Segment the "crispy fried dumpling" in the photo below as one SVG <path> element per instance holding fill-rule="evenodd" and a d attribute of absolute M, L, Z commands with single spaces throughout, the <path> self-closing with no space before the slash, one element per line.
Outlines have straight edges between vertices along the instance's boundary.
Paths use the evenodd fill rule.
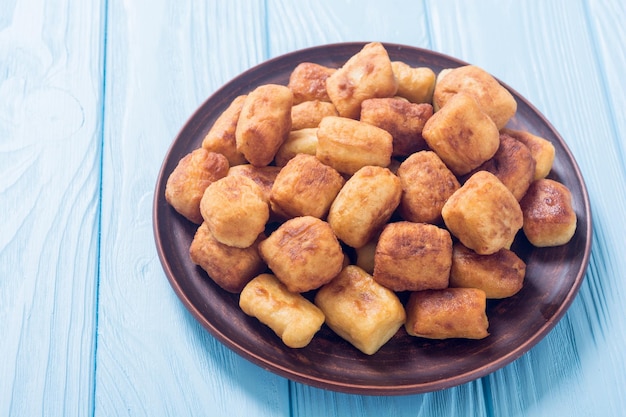
<path fill-rule="evenodd" d="M 411 293 L 406 308 L 407 318 L 405 328 L 408 334 L 413 336 L 434 339 L 462 338 L 473 339 L 482 339 L 488 336 L 488 319 L 486 313 L 486 296 L 483 290 L 471 288 L 446 288 L 448 289 L 418 291 Z"/>
<path fill-rule="evenodd" d="M 307 346 L 323 324 L 325 319 L 324 313 L 317 307 L 300 294 L 291 292 L 272 274 L 261 274 L 250 281 L 245 287 L 241 293 L 239 304 L 245 313 L 256 318 L 274 331 L 289 348 L 301 348 Z"/>
<path fill-rule="evenodd" d="M 395 293 L 374 281 L 372 277 L 359 267 L 352 265 L 347 265 L 338 276 L 319 290 L 315 297 L 315 304 L 325 313 L 327 325 L 336 333 L 365 354 L 370 355 L 375 353 L 396 334 L 399 328 L 404 324 L 406 315 L 403 306 Z"/>
<path fill-rule="evenodd" d="M 486 171 L 479 171 L 471 176 L 447 201 L 442 210 L 442 217 L 449 231 L 455 236 L 466 246 L 483 255 L 492 254 L 503 248 L 509 249 L 518 231 L 522 228 L 523 222 L 522 211 L 518 202 L 508 188 L 494 175 Z"/>

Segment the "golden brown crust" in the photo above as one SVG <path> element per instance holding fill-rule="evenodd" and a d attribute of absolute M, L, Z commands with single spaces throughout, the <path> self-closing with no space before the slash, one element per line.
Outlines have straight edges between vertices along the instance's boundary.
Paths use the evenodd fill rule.
<path fill-rule="evenodd" d="M 535 171 L 533 180 L 544 178 L 550 173 L 555 156 L 555 148 L 552 143 L 545 139 L 525 131 L 504 128 L 501 133 L 505 133 L 526 145 L 535 161 Z"/>
<path fill-rule="evenodd" d="M 195 224 L 201 224 L 203 220 L 200 210 L 200 202 L 206 188 L 212 183 L 225 176 L 228 171 L 228 160 L 222 155 L 214 152 L 210 152 L 202 148 L 198 148 L 182 158 L 170 175 L 166 183 L 165 194 L 166 201 L 179 213 Z"/>
<path fill-rule="evenodd" d="M 285 165 L 276 178 L 271 191 L 270 200 L 273 210 L 283 213 L 290 217 L 306 216 L 307 215 L 319 218 L 325 218 L 332 203 L 345 182 L 342 176 L 333 168 L 322 163 L 314 156 L 305 154 L 298 154 Z"/>
<path fill-rule="evenodd" d="M 240 95 L 233 100 L 229 106 L 216 120 L 202 142 L 202 147 L 211 152 L 215 152 L 223 154 L 228 160 L 230 165 L 232 166 L 246 163 L 246 159 L 241 153 L 237 151 L 236 136 L 235 134 L 238 121 L 246 95 Z"/>
<path fill-rule="evenodd" d="M 401 182 L 403 192 L 399 209 L 401 216 L 406 220 L 418 223 L 438 223 L 442 222 L 441 211 L 443 206 L 448 199 L 460 186 L 459 182 L 455 176 L 433 151 L 420 151 L 409 156 L 398 168 L 397 174 Z"/>
<path fill-rule="evenodd" d="M 474 98 L 470 95 L 459 93 L 450 98 L 444 107 L 435 113 L 425 124 L 422 135 L 429 146 L 456 175 L 465 175 L 492 157 L 498 149 L 499 143 L 499 133 L 496 126 L 487 114 L 483 112 Z"/>
<path fill-rule="evenodd" d="M 353 174 L 361 168 L 368 165 L 385 167 L 390 164 L 393 147 L 393 139 L 390 133 L 375 126 L 362 122 L 342 117 L 329 116 L 323 119 L 317 131 L 318 142 L 316 152 L 317 158 L 322 162 L 334 168 L 341 173 L 349 175 Z"/>
<path fill-rule="evenodd" d="M 326 89 L 326 79 L 337 70 L 319 64 L 308 62 L 304 62 L 297 65 L 290 75 L 288 86 L 293 94 L 294 100 L 294 104 L 298 104 L 307 101 L 317 100 L 330 102 Z"/>
<path fill-rule="evenodd" d="M 316 155 L 318 142 L 317 133 L 318 128 L 305 128 L 307 129 L 293 130 L 290 132 L 286 141 L 280 147 L 275 157 L 275 165 L 281 167 L 285 166 L 289 160 L 298 154 L 302 153 L 312 155 Z"/>
<path fill-rule="evenodd" d="M 450 287 L 478 288 L 484 291 L 488 299 L 497 299 L 506 298 L 514 295 L 522 289 L 526 268 L 526 264 L 513 252 L 507 249 L 503 249 L 491 255 L 480 255 L 460 243 L 456 243 L 453 248 L 452 264 L 450 276 Z"/>
<path fill-rule="evenodd" d="M 258 319 L 274 331 L 289 348 L 302 348 L 309 344 L 315 334 L 321 327 L 325 319 L 324 313 L 317 307 L 300 294 L 289 292 L 285 286 L 274 276 L 270 274 L 261 274 L 250 281 L 243 290 L 240 297 L 239 305 L 245 313 Z"/>
<path fill-rule="evenodd" d="M 393 156 L 406 156 L 411 154 L 420 150 L 426 149 L 427 145 L 422 136 L 422 131 L 426 122 L 433 114 L 433 109 L 431 104 L 425 103 L 418 104 L 409 102 L 402 99 L 394 98 L 375 98 L 362 101 L 360 120 L 378 127 L 385 130 L 391 134 L 393 139 Z"/>
<path fill-rule="evenodd" d="M 314 101 L 306 101 L 293 106 L 291 114 L 292 122 L 291 130 L 294 131 L 309 128 L 317 128 L 322 119 L 327 116 L 338 116 L 338 113 L 333 103 L 316 100 Z"/>
<path fill-rule="evenodd" d="M 265 200 L 269 202 L 272 187 L 277 176 L 281 169 L 280 167 L 270 166 L 256 167 L 250 164 L 245 164 L 241 165 L 233 166 L 228 170 L 228 175 L 238 175 L 245 176 L 251 179 L 260 186 L 262 192 Z"/>
<path fill-rule="evenodd" d="M 243 154 L 248 162 L 256 166 L 265 166 L 271 163 L 278 149 L 286 139 L 291 129 L 291 113 L 293 97 L 290 89 L 282 85 L 266 84 L 256 88 L 246 97 L 239 117 L 235 133 L 236 137 L 237 151 Z"/>
<path fill-rule="evenodd" d="M 205 191 L 200 204 L 201 213 L 211 232 L 218 241 L 226 245 L 243 248 L 252 245 L 264 230 L 269 217 L 269 206 L 260 186 L 248 177 L 240 175 L 231 175 L 223 178 L 211 184 Z"/>
<path fill-rule="evenodd" d="M 402 221 L 388 224 L 383 230 L 376 246 L 373 277 L 377 282 L 394 291 L 417 291 L 429 289 L 442 289 L 448 287 L 449 277 L 452 260 L 452 241 L 449 232 L 434 225 Z"/>
<path fill-rule="evenodd" d="M 258 274 L 265 270 L 266 266 L 258 253 L 257 247 L 260 238 L 252 245 L 246 248 L 237 248 L 222 244 L 213 237 L 206 223 L 202 223 L 197 230 L 190 246 L 190 257 L 193 262 L 207 272 L 208 276 L 222 288 L 230 293 L 239 293 L 248 282 Z"/>
<path fill-rule="evenodd" d="M 407 320 L 405 326 L 407 333 L 413 336 L 434 339 L 463 338 L 474 339 L 482 339 L 488 336 L 488 319 L 486 313 L 486 297 L 483 290 L 470 288 L 446 288 L 448 289 L 419 291 L 411 293 L 406 308 Z"/>
<path fill-rule="evenodd" d="M 397 81 L 394 75 L 390 60 L 387 52 L 382 44 L 378 42 L 373 42 L 364 46 L 361 51 L 352 56 L 345 64 L 328 78 L 326 82 L 327 93 L 338 111 L 340 116 L 355 119 L 359 118 L 361 103 L 366 99 L 380 97 L 391 97 L 395 95 L 398 87 Z"/>
<path fill-rule="evenodd" d="M 316 289 L 333 279 L 342 269 L 344 258 L 342 248 L 329 225 L 320 219 L 310 216 L 292 218 L 284 223 L 259 245 L 259 251 L 261 256 L 280 281 L 292 292 L 304 292 Z"/>
<path fill-rule="evenodd" d="M 515 113 L 517 109 L 517 103 L 511 93 L 505 88 L 490 74 L 484 70 L 474 65 L 467 65 L 446 71 L 445 75 L 438 78 L 433 95 L 433 104 L 436 109 L 443 108 L 452 97 L 459 93 L 468 94 L 475 98 L 481 108 L 493 121 L 498 129 L 502 129 Z"/>
<path fill-rule="evenodd" d="M 385 168 L 370 166 L 366 166 L 355 173 L 345 184 L 333 202 L 328 215 L 328 222 L 339 239 L 353 248 L 358 248 L 368 243 L 390 218 L 400 202 L 402 190 L 398 177 Z"/>
<path fill-rule="evenodd" d="M 398 83 L 397 95 L 407 99 L 413 103 L 432 103 L 432 98 L 436 80 L 436 76 L 433 70 L 427 67 L 411 67 L 406 63 L 399 61 L 392 61 L 392 68 Z"/>
<path fill-rule="evenodd" d="M 365 354 L 371 355 L 378 351 L 398 330 L 404 322 L 406 317 L 404 309 L 396 294 L 392 291 L 375 282 L 371 276 L 357 266 L 349 265 L 344 268 L 338 276 L 319 290 L 315 297 L 315 304 L 326 314 L 326 322 L 333 331 Z"/>
<path fill-rule="evenodd" d="M 479 171 L 470 177 L 461 188 L 452 195 L 445 204 L 442 210 L 442 216 L 449 231 L 465 245 L 480 254 L 492 254 L 503 248 L 510 248 L 515 236 L 522 226 L 523 220 L 520 205 L 513 195 L 499 179 L 487 171 Z"/>
<path fill-rule="evenodd" d="M 523 143 L 504 133 L 500 133 L 500 144 L 498 149 L 492 158 L 476 169 L 492 172 L 513 194 L 518 201 L 523 197 L 533 180 L 535 173 L 535 161 L 530 151 Z"/>
<path fill-rule="evenodd" d="M 540 179 L 533 182 L 520 204 L 522 209 L 524 221 L 523 229 L 526 236 L 533 245 L 539 247 L 557 246 L 565 244 L 570 241 L 575 232 L 577 223 L 577 217 L 572 205 L 572 194 L 566 186 L 554 180 L 548 179 Z"/>

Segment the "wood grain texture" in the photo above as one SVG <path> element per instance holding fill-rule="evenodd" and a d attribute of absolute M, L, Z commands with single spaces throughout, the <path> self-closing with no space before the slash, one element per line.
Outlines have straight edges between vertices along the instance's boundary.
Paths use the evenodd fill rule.
<path fill-rule="evenodd" d="M 305 2 L 273 1 L 268 6 L 268 21 L 270 41 L 272 56 L 311 46 L 337 42 L 377 40 L 430 48 L 429 18 L 424 3 L 410 1 L 394 2 L 392 9 L 376 1 L 347 2 L 327 1 Z M 292 415 L 303 416 L 340 416 L 355 415 L 368 416 L 387 415 L 391 416 L 430 415 L 485 415 L 486 411 L 482 389 L 482 384 L 478 381 L 456 388 L 432 394 L 392 397 L 357 396 L 326 391 L 293 382 L 291 391 Z M 461 408 L 457 406 L 459 398 L 463 398 Z"/>
<path fill-rule="evenodd" d="M 58 2 L 51 8 L 45 1 L 30 0 L 2 3 L 0 24 L 0 212 L 3 216 L 0 240 L 0 415 L 89 415 L 92 409 L 95 311 L 98 252 L 98 230 L 101 128 L 103 15 L 100 2 Z"/>
<path fill-rule="evenodd" d="M 578 297 L 565 318 L 543 342 L 516 363 L 492 375 L 488 382 L 490 389 L 488 395 L 495 415 L 551 415 L 555 412 L 565 415 L 617 415 L 617 408 L 607 399 L 615 397 L 624 381 L 623 372 L 625 362 L 623 354 L 617 352 L 608 340 L 618 334 L 623 335 L 623 306 L 613 296 L 624 291 L 621 276 L 626 266 L 623 257 L 610 256 L 624 236 L 623 224 L 612 219 L 625 208 L 622 132 L 616 131 L 614 109 L 606 99 L 617 100 L 624 95 L 623 85 L 610 90 L 604 68 L 612 68 L 613 50 L 624 50 L 616 37 L 603 37 L 609 43 L 606 57 L 598 53 L 595 20 L 606 21 L 607 15 L 624 17 L 623 7 L 591 7 L 585 2 L 564 2 L 507 2 L 496 14 L 494 4 L 481 3 L 481 7 L 471 7 L 450 2 L 442 7 L 456 7 L 456 15 L 439 15 L 439 21 L 447 17 L 441 27 L 462 26 L 467 42 L 449 42 L 444 32 L 434 35 L 434 44 L 441 49 L 483 66 L 519 91 L 538 107 L 555 126 L 569 145 L 583 172 L 591 198 L 595 234 L 590 267 Z M 491 14 L 493 36 L 485 36 L 470 17 Z M 605 30 L 618 30 L 616 24 L 607 23 Z M 598 368 L 604 369 L 600 376 Z"/>
<path fill-rule="evenodd" d="M 374 41 L 400 43 L 428 48 L 428 23 L 423 2 L 417 2 L 409 0 L 394 1 L 391 7 L 372 0 L 358 1 L 305 1 L 297 3 L 287 0 L 269 0 L 267 8 L 267 22 L 270 50 L 270 55 L 275 56 L 307 47 L 340 42 L 355 42 Z"/>
<path fill-rule="evenodd" d="M 254 366 L 225 348 L 200 327 L 177 299 L 164 274 L 156 254 L 152 230 L 152 198 L 158 172 L 166 150 L 186 119 L 207 96 L 236 74 L 264 59 L 263 2 L 183 2 L 153 1 L 133 2 L 111 1 L 108 6 L 106 89 L 106 119 L 102 190 L 102 233 L 96 382 L 95 415 L 278 415 L 288 409 L 288 387 L 285 380 Z"/>
<path fill-rule="evenodd" d="M 626 205 L 626 120 L 622 116 L 626 98 L 625 5 L 619 0 L 495 1 L 432 0 L 391 2 L 344 0 L 297 1 L 277 0 L 231 1 L 155 0 L 83 2 L 28 0 L 0 0 L 0 326 L 0 415 L 75 415 L 122 416 L 126 415 L 339 416 L 554 416 L 620 416 L 626 408 L 626 353 L 622 347 L 626 340 L 626 258 L 622 255 Z M 434 393 L 396 397 L 357 396 L 321 390 L 280 378 L 235 355 L 202 329 L 173 294 L 157 258 L 151 227 L 152 196 L 160 165 L 173 138 L 192 112 L 223 83 L 263 60 L 297 49 L 327 43 L 370 40 L 393 42 L 433 49 L 484 67 L 530 100 L 556 127 L 570 147 L 583 173 L 590 194 L 594 226 L 593 249 L 589 268 L 579 294 L 564 318 L 542 342 L 514 363 L 482 379 Z"/>

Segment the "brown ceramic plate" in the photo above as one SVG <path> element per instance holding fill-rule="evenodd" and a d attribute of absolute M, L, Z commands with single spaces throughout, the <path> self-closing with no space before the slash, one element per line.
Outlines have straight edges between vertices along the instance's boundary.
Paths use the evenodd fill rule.
<path fill-rule="evenodd" d="M 437 341 L 410 337 L 402 329 L 373 356 L 365 356 L 324 326 L 307 347 L 302 349 L 290 349 L 269 329 L 255 319 L 245 315 L 238 306 L 238 296 L 223 291 L 199 268 L 190 261 L 188 251 L 196 227 L 175 212 L 165 201 L 164 191 L 167 178 L 182 157 L 201 145 L 201 141 L 214 121 L 236 96 L 247 93 L 259 85 L 269 83 L 287 84 L 290 73 L 299 62 L 307 61 L 337 68 L 363 47 L 364 43 L 346 43 L 316 47 L 298 51 L 275 58 L 248 70 L 219 89 L 194 113 L 175 139 L 165 158 L 157 181 L 153 210 L 154 232 L 159 256 L 168 279 L 184 305 L 208 331 L 225 345 L 243 357 L 264 368 L 292 380 L 335 391 L 372 395 L 395 395 L 429 392 L 458 385 L 486 375 L 514 361 L 541 340 L 563 316 L 578 292 L 589 260 L 591 240 L 591 217 L 587 192 L 579 168 L 564 141 L 546 119 L 526 100 L 507 86 L 518 102 L 518 112 L 508 127 L 527 130 L 551 141 L 556 149 L 556 158 L 550 177 L 562 182 L 571 190 L 578 219 L 577 231 L 569 243 L 561 247 L 538 249 L 531 247 L 520 232 L 513 248 L 527 264 L 527 275 L 523 289 L 515 297 L 487 303 L 490 337 L 479 341 L 459 340 Z M 404 61 L 412 66 L 427 66 L 438 72 L 443 69 L 465 65 L 462 61 L 431 51 L 401 45 L 385 44 L 391 59 Z"/>

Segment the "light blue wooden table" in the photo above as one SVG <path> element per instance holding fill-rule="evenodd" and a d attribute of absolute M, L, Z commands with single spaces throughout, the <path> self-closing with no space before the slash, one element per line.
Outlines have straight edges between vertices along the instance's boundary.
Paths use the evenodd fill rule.
<path fill-rule="evenodd" d="M 626 412 L 626 265 L 624 242 L 626 234 L 626 77 L 626 9 L 622 0 L 498 1 L 280 1 L 105 0 L 89 1 L 0 0 L 0 416 L 357 416 L 621 416 Z M 485 68 L 531 101 L 563 136 L 581 168 L 590 196 L 594 227 L 592 256 L 585 279 L 568 313 L 545 339 L 515 362 L 479 380 L 434 393 L 394 397 L 359 396 L 332 392 L 292 382 L 258 367 L 225 348 L 193 319 L 171 289 L 155 251 L 151 215 L 154 187 L 163 158 L 175 135 L 197 106 L 224 83 L 261 61 L 301 48 L 335 42 L 372 40 L 406 44 L 448 54 Z"/>

